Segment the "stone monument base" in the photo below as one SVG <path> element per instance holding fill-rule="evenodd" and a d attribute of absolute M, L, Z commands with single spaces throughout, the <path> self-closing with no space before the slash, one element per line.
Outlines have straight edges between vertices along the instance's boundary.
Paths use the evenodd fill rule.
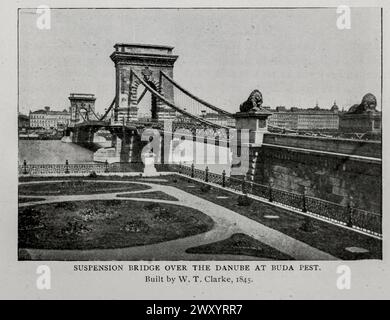
<path fill-rule="evenodd" d="M 142 174 L 143 177 L 150 177 L 157 176 L 159 175 L 154 165 L 154 154 L 146 154 L 144 158 L 144 166 L 145 164 L 144 170 Z"/>
<path fill-rule="evenodd" d="M 236 120 L 236 128 L 238 131 L 249 130 L 249 143 L 257 145 L 261 145 L 263 140 L 264 133 L 268 132 L 267 131 L 267 119 L 272 113 L 265 110 L 258 111 L 238 112 L 234 116 Z"/>
<path fill-rule="evenodd" d="M 263 109 L 256 110 L 252 110 L 245 112 L 238 112 L 234 115 L 236 122 L 236 126 L 238 137 L 237 143 L 240 147 L 240 154 L 233 154 L 233 162 L 236 164 L 231 166 L 231 176 L 242 178 L 248 175 L 251 169 L 251 153 L 250 151 L 252 147 L 258 147 L 262 146 L 264 134 L 268 132 L 267 127 L 267 119 L 272 113 Z"/>

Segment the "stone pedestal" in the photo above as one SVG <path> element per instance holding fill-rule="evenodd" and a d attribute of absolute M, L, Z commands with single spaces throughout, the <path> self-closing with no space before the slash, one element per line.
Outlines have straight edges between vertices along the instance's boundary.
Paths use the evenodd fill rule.
<path fill-rule="evenodd" d="M 144 166 L 145 164 L 144 170 L 142 176 L 146 177 L 157 176 L 158 176 L 158 173 L 154 165 L 155 161 L 155 155 L 152 153 L 146 153 L 144 157 Z"/>
<path fill-rule="evenodd" d="M 249 130 L 249 144 L 261 145 L 263 140 L 264 133 L 268 131 L 267 128 L 267 119 L 272 113 L 265 110 L 259 110 L 257 111 L 241 112 L 237 112 L 234 116 L 236 120 L 236 129 L 239 131 L 244 129 Z"/>
<path fill-rule="evenodd" d="M 359 114 L 350 113 L 352 114 L 347 113 L 340 116 L 340 131 L 344 133 L 381 133 L 382 126 L 381 115 L 379 112 L 368 112 Z"/>
<path fill-rule="evenodd" d="M 261 109 L 256 111 L 238 112 L 235 114 L 237 134 L 238 134 L 237 141 L 237 154 L 235 154 L 235 150 L 233 150 L 233 164 L 231 170 L 231 175 L 241 179 L 245 176 L 249 176 L 253 174 L 252 162 L 253 155 L 251 151 L 252 147 L 258 147 L 262 145 L 264 133 L 268 132 L 267 127 L 267 118 L 272 114 L 266 110 Z M 245 138 L 247 137 L 246 129 L 249 131 L 249 139 Z"/>

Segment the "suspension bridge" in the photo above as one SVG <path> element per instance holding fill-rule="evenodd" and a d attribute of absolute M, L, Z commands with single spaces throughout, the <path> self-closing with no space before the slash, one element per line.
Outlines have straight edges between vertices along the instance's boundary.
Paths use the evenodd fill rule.
<path fill-rule="evenodd" d="M 173 66 L 178 57 L 172 54 L 172 47 L 163 46 L 128 44 L 115 44 L 115 50 L 110 57 L 115 65 L 116 82 L 114 99 L 101 116 L 97 115 L 89 103 L 80 98 L 73 109 L 72 120 L 69 127 L 73 142 L 89 148 L 94 148 L 94 134 L 100 130 L 108 130 L 112 136 L 112 146 L 120 157 L 120 162 L 141 162 L 141 150 L 151 139 L 144 141 L 141 136 L 148 130 L 151 136 L 158 135 L 160 153 L 164 153 L 166 137 L 169 135 L 171 139 L 175 139 L 175 133 L 180 132 L 180 139 L 205 142 L 229 147 L 229 130 L 235 127 L 235 120 L 232 113 L 205 101 L 190 92 L 173 79 Z M 148 99 L 146 114 L 140 111 L 140 105 Z M 160 154 L 159 161 L 164 162 L 164 155 Z"/>
<path fill-rule="evenodd" d="M 139 151 L 148 143 L 140 138 L 146 129 L 158 131 L 161 141 L 161 150 L 163 150 L 164 136 L 171 135 L 173 139 L 175 132 L 180 131 L 180 138 L 229 147 L 232 129 L 235 128 L 235 117 L 224 108 L 216 106 L 198 97 L 182 86 L 173 79 L 173 68 L 178 56 L 172 54 L 173 47 L 165 46 L 130 44 L 115 44 L 115 50 L 110 57 L 115 65 L 116 82 L 114 98 L 102 116 L 98 116 L 92 108 L 88 108 L 89 104 L 81 101 L 79 105 L 73 109 L 76 114 L 72 116 L 73 121 L 70 126 L 72 133 L 72 141 L 87 147 L 93 147 L 94 134 L 101 129 L 109 130 L 113 137 L 112 145 L 121 155 L 121 162 L 140 162 Z M 140 104 L 149 96 L 148 112 L 146 115 L 140 112 Z M 272 131 L 285 133 L 285 129 L 273 127 Z"/>

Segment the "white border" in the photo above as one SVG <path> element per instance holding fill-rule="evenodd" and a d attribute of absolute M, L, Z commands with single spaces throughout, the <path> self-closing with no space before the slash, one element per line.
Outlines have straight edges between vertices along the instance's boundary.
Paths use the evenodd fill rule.
<path fill-rule="evenodd" d="M 17 262 L 17 220 L 17 78 L 17 66 L 16 35 L 17 7 L 35 7 L 44 3 L 53 7 L 214 7 L 305 7 L 349 5 L 356 7 L 384 7 L 383 16 L 384 20 L 383 31 L 383 58 L 389 57 L 388 36 L 388 23 L 390 16 L 389 6 L 386 1 L 250 1 L 215 1 L 211 4 L 205 1 L 77 1 L 16 1 L 8 0 L 1 2 L 0 19 L 2 25 L 0 29 L 2 41 L 0 59 L 1 70 L 0 101 L 1 112 L 0 123 L 0 146 L 2 151 L 0 155 L 0 253 L 0 298 L 5 299 L 163 299 L 343 299 L 380 299 L 389 298 L 390 269 L 387 239 L 386 235 L 389 229 L 389 219 L 386 213 L 388 207 L 387 192 L 388 171 L 387 160 L 389 152 L 386 144 L 388 113 L 383 107 L 383 187 L 384 203 L 383 209 L 384 223 L 384 261 L 331 261 L 319 262 L 322 270 L 318 272 L 280 272 L 250 273 L 256 280 L 255 285 L 197 285 L 193 284 L 170 286 L 163 284 L 146 284 L 140 273 L 126 272 L 120 274 L 107 272 L 103 273 L 81 273 L 71 271 L 75 262 Z M 38 290 L 35 283 L 37 278 L 36 267 L 45 263 L 51 268 L 52 290 Z M 349 266 L 352 271 L 352 286 L 350 290 L 340 290 L 336 288 L 337 268 L 340 264 Z M 389 73 L 389 68 L 386 59 L 383 63 L 383 106 L 389 101 L 387 88 Z M 300 265 L 300 262 L 286 262 L 282 264 Z M 222 262 L 209 262 L 213 266 Z M 160 262 L 163 266 L 171 263 Z M 246 264 L 241 261 L 234 264 Z"/>

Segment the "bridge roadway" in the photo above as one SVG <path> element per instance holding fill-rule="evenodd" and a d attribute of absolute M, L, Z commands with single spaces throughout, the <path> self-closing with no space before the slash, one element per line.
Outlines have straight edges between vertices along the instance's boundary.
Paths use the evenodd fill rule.
<path fill-rule="evenodd" d="M 175 159 L 181 162 L 195 162 L 201 165 L 223 165 L 225 169 L 227 163 L 231 163 L 231 157 L 230 144 L 228 138 L 229 133 L 222 131 L 207 130 L 201 131 L 193 125 L 185 127 L 185 123 L 177 122 L 170 126 L 164 128 L 164 123 L 155 121 L 146 121 L 119 123 L 113 123 L 109 121 L 94 120 L 76 124 L 71 130 L 73 133 L 72 138 L 72 142 L 95 152 L 102 146 L 94 142 L 94 136 L 96 132 L 102 129 L 108 130 L 112 135 L 111 147 L 115 148 L 115 152 L 111 156 L 124 163 L 129 162 L 139 164 L 142 162 L 142 150 L 149 142 L 156 139 L 157 143 L 152 146 L 161 163 Z"/>
<path fill-rule="evenodd" d="M 106 129 L 112 134 L 123 140 L 124 136 L 128 138 L 132 136 L 142 136 L 145 130 L 152 129 L 158 130 L 159 134 L 162 136 L 170 134 L 172 138 L 177 138 L 184 140 L 198 142 L 203 141 L 204 143 L 229 147 L 229 132 L 224 129 L 220 129 L 216 130 L 202 126 L 197 123 L 183 122 L 171 122 L 167 131 L 163 121 L 141 121 L 124 123 L 101 120 L 90 120 L 76 124 L 69 129 L 73 132 L 72 142 L 91 149 L 95 149 L 93 142 L 94 134 L 101 129 Z M 154 136 L 151 130 L 150 132 L 150 136 Z"/>

